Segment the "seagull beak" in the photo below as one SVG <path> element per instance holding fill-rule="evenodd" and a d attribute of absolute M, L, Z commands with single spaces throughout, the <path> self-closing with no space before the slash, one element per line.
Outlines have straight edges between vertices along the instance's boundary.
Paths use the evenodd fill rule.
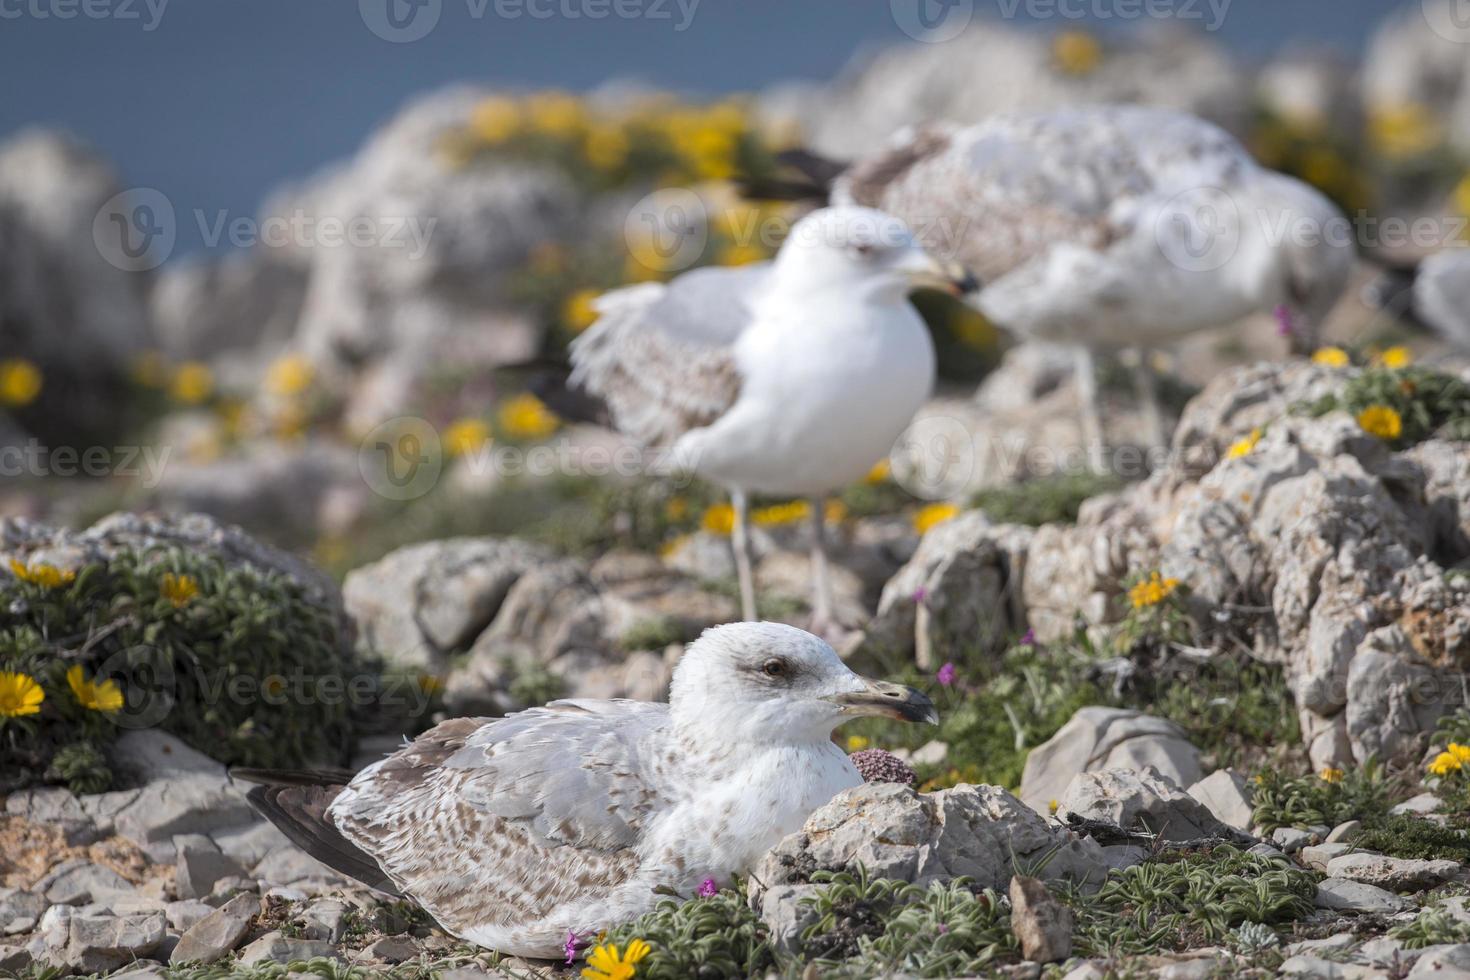
<path fill-rule="evenodd" d="M 913 255 L 905 260 L 902 267 L 914 288 L 935 289 L 959 297 L 963 297 L 979 290 L 980 284 L 973 274 L 960 263 L 939 261 L 926 252 L 916 249 Z"/>
<path fill-rule="evenodd" d="M 927 696 L 915 689 L 907 686 L 860 678 L 863 686 L 860 690 L 833 695 L 829 700 L 841 707 L 844 714 L 855 716 L 880 716 L 902 721 L 938 724 L 938 715 L 933 703 Z"/>

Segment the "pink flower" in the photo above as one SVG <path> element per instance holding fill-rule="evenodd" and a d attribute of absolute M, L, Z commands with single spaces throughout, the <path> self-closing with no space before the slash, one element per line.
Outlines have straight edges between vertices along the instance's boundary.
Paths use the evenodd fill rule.
<path fill-rule="evenodd" d="M 1027 646 L 1032 646 L 1036 645 L 1036 640 L 1034 628 L 1029 628 L 1020 639 L 1020 645 Z"/>
<path fill-rule="evenodd" d="M 697 893 L 699 897 L 704 898 L 712 897 L 718 893 L 719 889 L 718 885 L 713 877 L 707 877 L 701 883 L 698 888 Z"/>
<path fill-rule="evenodd" d="M 955 665 L 951 662 L 946 662 L 939 670 L 935 676 L 940 685 L 947 687 L 952 685 L 956 679 L 957 669 Z"/>
<path fill-rule="evenodd" d="M 924 604 L 927 598 L 928 591 L 926 587 L 921 586 L 914 590 L 912 597 L 914 602 L 919 605 Z"/>
<path fill-rule="evenodd" d="M 564 943 L 564 950 L 566 957 L 565 961 L 567 965 L 572 965 L 576 959 L 579 946 L 581 942 L 578 933 L 572 930 L 568 930 L 566 939 Z"/>
<path fill-rule="evenodd" d="M 1292 311 L 1286 304 L 1280 304 L 1275 307 L 1274 312 L 1278 325 L 1278 336 L 1291 336 L 1294 332 L 1294 323 Z"/>

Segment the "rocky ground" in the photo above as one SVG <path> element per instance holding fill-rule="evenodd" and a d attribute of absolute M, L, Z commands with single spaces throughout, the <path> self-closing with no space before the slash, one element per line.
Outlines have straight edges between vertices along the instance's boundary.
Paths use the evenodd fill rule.
<path fill-rule="evenodd" d="M 880 486 L 863 487 L 870 510 L 831 513 L 853 664 L 927 687 L 942 711 L 937 733 L 870 721 L 839 732 L 850 752 L 892 751 L 875 782 L 839 796 L 766 856 L 750 877 L 708 897 L 674 900 L 605 938 L 650 943 L 639 977 L 1075 976 L 1470 976 L 1470 717 L 1462 698 L 1470 639 L 1468 385 L 1427 368 L 1300 363 L 1249 367 L 1221 376 L 1183 408 L 1169 459 L 1145 480 L 1108 493 L 1074 479 L 1043 494 L 979 490 L 975 508 L 872 504 Z M 57 712 L 7 720 L 5 817 L 0 818 L 0 969 L 15 975 L 246 976 L 554 976 L 581 966 L 510 962 L 452 939 L 411 906 L 341 879 L 254 816 L 223 764 L 297 763 L 334 748 L 333 764 L 363 765 L 438 716 L 509 711 L 562 695 L 662 698 L 683 641 L 733 615 L 725 529 L 714 519 L 656 551 L 625 545 L 589 558 L 539 540 L 475 537 L 415 543 L 350 572 L 341 587 L 306 563 L 208 519 L 115 516 L 79 533 L 12 519 L 0 525 L 10 576 L 0 582 L 9 667 L 39 678 Z M 803 621 L 800 522 L 773 506 L 758 535 L 763 600 L 772 616 Z M 363 700 L 336 714 L 326 701 L 300 712 L 269 697 L 277 688 L 320 693 L 322 677 L 370 678 Z M 159 689 L 139 690 L 139 643 L 197 661 L 200 673 L 177 672 L 158 716 Z M 255 678 L 249 697 L 211 701 L 210 670 Z M 309 738 L 327 717 L 346 734 L 329 744 Z M 1394 410 L 1399 429 L 1384 429 L 1371 407 Z M 310 636 L 311 662 L 289 657 Z M 421 700 L 390 711 L 404 689 Z M 99 699 L 117 683 L 121 708 Z"/>

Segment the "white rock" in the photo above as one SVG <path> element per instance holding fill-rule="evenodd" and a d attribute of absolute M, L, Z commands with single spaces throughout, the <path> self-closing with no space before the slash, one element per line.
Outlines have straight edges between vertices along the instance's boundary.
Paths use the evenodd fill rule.
<path fill-rule="evenodd" d="M 1216 818 L 1227 825 L 1243 831 L 1249 831 L 1253 821 L 1252 795 L 1249 781 L 1242 775 L 1231 770 L 1222 769 L 1213 773 L 1189 787 L 1188 793 L 1205 805 Z"/>
<path fill-rule="evenodd" d="M 1060 799 L 1078 774 L 1103 770 L 1153 768 L 1165 778 L 1178 785 L 1192 785 L 1201 779 L 1199 752 L 1188 740 L 1183 731 L 1172 722 L 1132 710 L 1094 706 L 1080 709 L 1051 739 L 1030 751 L 1022 777 L 1021 798 L 1040 813 L 1049 812 L 1050 801 Z"/>
<path fill-rule="evenodd" d="M 1345 854 L 1331 858 L 1327 863 L 1326 872 L 1330 877 L 1350 879 L 1395 891 L 1420 891 L 1443 884 L 1458 875 L 1463 867 L 1454 861 L 1442 860 L 1395 858 L 1377 854 L 1359 852 Z"/>
<path fill-rule="evenodd" d="M 1341 911 L 1379 913 L 1395 913 L 1412 907 L 1412 903 L 1384 889 L 1371 885 L 1347 879 L 1329 877 L 1319 883 L 1316 901 L 1317 907 Z"/>
<path fill-rule="evenodd" d="M 1113 824 L 1129 831 L 1153 834 L 1168 840 L 1190 840 L 1213 837 L 1230 839 L 1237 833 L 1218 820 L 1206 807 L 1151 766 L 1140 771 L 1129 769 L 1112 769 L 1078 774 L 1062 795 L 1057 814 L 1063 821 L 1072 816 Z"/>

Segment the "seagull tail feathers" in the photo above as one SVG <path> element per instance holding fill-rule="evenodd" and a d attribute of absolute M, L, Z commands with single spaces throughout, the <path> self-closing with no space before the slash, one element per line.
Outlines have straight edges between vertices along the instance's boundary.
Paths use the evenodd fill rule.
<path fill-rule="evenodd" d="M 803 149 L 794 149 L 777 154 L 777 161 L 783 168 L 796 173 L 796 177 L 778 177 L 746 176 L 737 178 L 736 183 L 742 196 L 748 200 L 805 201 L 820 205 L 828 204 L 832 183 L 845 169 L 846 165 Z"/>
<path fill-rule="evenodd" d="M 347 840 L 330 821 L 328 807 L 353 776 L 344 770 L 281 770 L 233 769 L 230 776 L 258 784 L 247 793 L 247 800 L 256 811 L 272 823 L 293 843 L 324 864 L 381 891 L 396 895 L 401 893 L 371 856 Z"/>

